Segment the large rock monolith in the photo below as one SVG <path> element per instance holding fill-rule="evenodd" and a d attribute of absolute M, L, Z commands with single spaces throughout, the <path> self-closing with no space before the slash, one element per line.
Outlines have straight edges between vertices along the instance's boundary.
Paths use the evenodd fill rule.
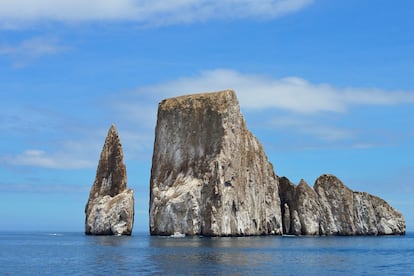
<path fill-rule="evenodd" d="M 282 234 L 282 227 L 278 179 L 259 142 L 248 130 L 240 110 L 237 98 L 233 91 L 228 90 L 220 92 L 189 95 L 164 100 L 159 104 L 150 182 L 150 234 L 155 235 L 171 235 L 177 233 L 189 235 L 225 236 L 273 234 Z"/>

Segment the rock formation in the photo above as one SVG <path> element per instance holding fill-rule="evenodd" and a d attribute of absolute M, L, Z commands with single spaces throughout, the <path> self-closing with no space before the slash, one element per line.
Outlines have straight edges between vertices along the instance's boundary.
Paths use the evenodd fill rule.
<path fill-rule="evenodd" d="M 85 210 L 86 215 L 85 224 L 85 233 L 92 235 L 131 235 L 134 217 L 134 199 L 133 190 L 127 188 L 127 180 L 126 167 L 123 161 L 123 152 L 118 133 L 114 125 L 112 125 L 108 132 L 101 154 L 94 183 L 91 189 L 88 201 Z"/>
<path fill-rule="evenodd" d="M 303 235 L 319 235 L 320 206 L 316 192 L 302 179 L 298 186 L 293 185 L 287 178 L 283 177 L 279 179 L 280 185 L 279 191 L 281 203 L 282 213 L 284 225 L 283 225 L 285 234 Z"/>
<path fill-rule="evenodd" d="M 334 176 L 325 174 L 319 177 L 316 181 L 313 189 L 302 180 L 298 186 L 293 185 L 287 178 L 281 177 L 279 193 L 280 191 L 284 233 L 298 235 L 380 235 L 405 234 L 406 227 L 404 217 L 383 200 L 367 193 L 357 192 L 352 191 Z"/>
<path fill-rule="evenodd" d="M 150 235 L 182 235 L 232 236 L 276 234 L 311 235 L 371 235 L 404 234 L 406 225 L 403 216 L 381 199 L 366 193 L 354 192 L 333 175 L 323 175 L 317 179 L 313 188 L 303 180 L 296 186 L 286 178 L 277 177 L 258 140 L 247 129 L 235 93 L 230 90 L 218 92 L 183 96 L 164 100 L 159 104 L 150 182 Z"/>
<path fill-rule="evenodd" d="M 230 236 L 272 234 L 282 234 L 282 227 L 278 179 L 259 142 L 247 129 L 234 91 L 228 90 L 220 92 L 184 96 L 164 100 L 159 104 L 150 182 L 150 234 L 155 235 L 169 235 L 180 233 L 189 235 Z"/>

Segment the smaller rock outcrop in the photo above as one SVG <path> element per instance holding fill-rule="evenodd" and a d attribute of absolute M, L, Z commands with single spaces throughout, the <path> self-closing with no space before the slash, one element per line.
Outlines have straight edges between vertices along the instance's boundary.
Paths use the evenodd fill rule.
<path fill-rule="evenodd" d="M 279 178 L 280 186 L 279 192 L 281 201 L 283 228 L 284 234 L 305 235 L 382 235 L 405 234 L 406 228 L 405 221 L 401 213 L 400 213 L 383 200 L 367 193 L 353 191 L 345 185 L 335 176 L 326 174 L 319 177 L 315 183 L 313 189 L 302 180 L 298 186 L 293 185 L 286 177 Z"/>
<path fill-rule="evenodd" d="M 286 177 L 281 177 L 279 181 L 280 185 L 279 191 L 281 199 L 282 209 L 282 215 L 284 223 L 284 233 L 298 235 L 319 235 L 320 207 L 318 197 L 314 190 L 302 179 L 297 187 L 289 181 Z"/>
<path fill-rule="evenodd" d="M 123 152 L 118 133 L 114 125 L 112 125 L 108 132 L 101 154 L 94 183 L 91 189 L 88 201 L 85 210 L 86 217 L 85 222 L 85 234 L 92 235 L 131 235 L 133 226 L 134 216 L 134 197 L 133 190 L 127 188 L 127 180 L 126 167 L 123 161 Z"/>

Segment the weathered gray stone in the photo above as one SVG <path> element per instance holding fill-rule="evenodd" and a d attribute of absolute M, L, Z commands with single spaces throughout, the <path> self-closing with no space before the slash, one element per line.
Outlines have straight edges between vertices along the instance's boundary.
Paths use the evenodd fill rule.
<path fill-rule="evenodd" d="M 282 205 L 284 210 L 283 217 L 283 224 L 289 223 L 289 225 L 283 225 L 284 234 L 307 235 L 380 235 L 405 234 L 406 228 L 405 221 L 402 215 L 383 200 L 367 193 L 355 192 L 350 189 L 346 186 L 335 176 L 326 174 L 319 177 L 315 183 L 313 189 L 302 180 L 297 187 L 284 177 L 280 178 L 280 187 L 279 191 Z M 289 210 L 289 214 L 285 213 Z"/>
<path fill-rule="evenodd" d="M 171 235 L 177 233 L 192 235 L 225 236 L 276 234 L 282 234 L 281 208 L 278 192 L 278 179 L 259 142 L 247 129 L 234 91 L 228 90 L 220 92 L 190 95 L 163 100 L 159 105 L 150 183 L 150 234 L 155 235 Z"/>
<path fill-rule="evenodd" d="M 299 184 L 296 188 L 297 209 L 302 227 L 301 230 L 301 235 L 319 235 L 320 222 L 321 210 L 317 195 L 313 189 L 302 179 Z"/>
<path fill-rule="evenodd" d="M 112 125 L 108 132 L 101 154 L 94 183 L 91 189 L 88 201 L 85 210 L 86 217 L 85 222 L 85 233 L 93 235 L 131 235 L 133 226 L 134 216 L 134 197 L 133 190 L 127 188 L 127 180 L 126 167 L 123 161 L 123 152 L 118 133 L 114 125 Z"/>
<path fill-rule="evenodd" d="M 150 182 L 150 234 L 155 235 L 174 235 L 178 233 L 190 235 L 229 236 L 269 234 L 320 235 L 368 235 L 405 234 L 405 221 L 401 214 L 390 206 L 383 200 L 369 194 L 352 191 L 333 175 L 323 175 L 317 179 L 313 188 L 302 180 L 297 187 L 286 178 L 278 178 L 267 158 L 260 143 L 247 129 L 234 92 L 229 90 L 220 92 L 191 95 L 173 98 L 162 101 L 159 105 Z"/>
<path fill-rule="evenodd" d="M 302 179 L 300 183 L 297 187 L 289 181 L 286 177 L 281 177 L 279 180 L 280 185 L 279 192 L 281 200 L 281 204 L 285 204 L 289 207 L 290 213 L 286 212 L 287 208 L 285 208 L 285 212 L 282 212 L 283 220 L 284 223 L 289 223 L 290 225 L 284 225 L 284 234 L 303 235 L 319 235 L 320 208 L 317 196 L 314 190 Z M 292 220 L 287 219 L 292 217 Z"/>
<path fill-rule="evenodd" d="M 319 201 L 321 208 L 321 220 L 320 224 L 321 230 L 321 234 L 330 235 L 353 235 L 355 232 L 355 227 L 352 214 L 353 214 L 353 191 L 347 187 L 338 179 L 332 175 L 321 175 L 316 181 L 314 185 L 314 189 L 318 195 Z"/>

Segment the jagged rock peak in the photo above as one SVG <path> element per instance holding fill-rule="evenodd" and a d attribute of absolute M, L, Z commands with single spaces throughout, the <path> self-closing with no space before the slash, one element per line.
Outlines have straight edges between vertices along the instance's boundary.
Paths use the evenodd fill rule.
<path fill-rule="evenodd" d="M 285 234 L 306 235 L 380 235 L 405 234 L 406 227 L 404 218 L 401 213 L 394 209 L 385 201 L 375 196 L 365 193 L 352 191 L 335 176 L 328 174 L 324 174 L 316 180 L 313 189 L 302 180 L 298 186 L 293 185 L 286 177 L 280 178 L 280 192 L 283 223 L 283 229 Z"/>
<path fill-rule="evenodd" d="M 94 183 L 91 189 L 88 201 L 85 210 L 86 215 L 85 226 L 85 233 L 99 235 L 120 235 L 124 234 L 129 235 L 132 233 L 134 210 L 134 202 L 133 191 L 127 188 L 127 178 L 126 167 L 123 160 L 123 150 L 117 130 L 113 123 L 108 132 L 100 157 Z"/>
<path fill-rule="evenodd" d="M 101 153 L 93 189 L 95 193 L 93 197 L 96 193 L 100 196 L 110 195 L 112 197 L 126 190 L 127 177 L 126 168 L 123 159 L 123 151 L 118 132 L 114 124 L 112 124 L 109 130 Z"/>
<path fill-rule="evenodd" d="M 335 234 L 338 235 L 382 235 L 405 234 L 406 228 L 406 224 L 403 215 L 388 204 L 387 202 L 380 198 L 364 192 L 357 192 L 350 189 L 344 184 L 334 175 L 324 174 L 317 179 L 314 185 L 314 189 L 318 195 L 321 206 L 321 233 L 329 235 Z"/>
<path fill-rule="evenodd" d="M 282 234 L 281 224 L 280 201 L 278 195 L 278 180 L 259 142 L 247 129 L 234 91 L 227 90 L 218 92 L 188 95 L 164 100 L 159 104 L 150 182 L 150 234 L 155 235 L 170 235 L 177 232 L 189 235 L 228 236 L 270 234 Z"/>

